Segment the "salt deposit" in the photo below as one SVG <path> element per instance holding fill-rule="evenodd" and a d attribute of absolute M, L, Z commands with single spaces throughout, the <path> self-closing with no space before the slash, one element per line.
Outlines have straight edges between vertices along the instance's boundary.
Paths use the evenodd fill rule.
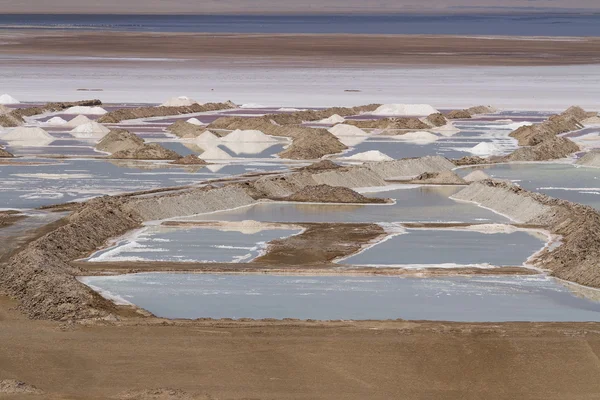
<path fill-rule="evenodd" d="M 467 175 L 462 179 L 467 182 L 475 182 L 487 179 L 490 179 L 490 176 L 481 170 L 475 170 Z"/>
<path fill-rule="evenodd" d="M 437 141 L 439 137 L 431 133 L 423 131 L 418 131 L 416 132 L 409 132 L 402 135 L 397 135 L 393 138 L 398 139 L 411 142 L 418 144 L 424 144 L 431 143 Z"/>
<path fill-rule="evenodd" d="M 3 135 L 2 139 L 12 144 L 10 145 L 26 146 L 30 146 L 34 147 L 39 146 L 44 146 L 54 141 L 54 138 L 44 130 L 38 127 L 18 127 Z"/>
<path fill-rule="evenodd" d="M 204 143 L 217 143 L 221 141 L 221 139 L 217 136 L 211 132 L 207 130 L 195 138 L 195 142 Z"/>
<path fill-rule="evenodd" d="M 240 108 L 247 109 L 256 109 L 267 108 L 267 106 L 261 104 L 255 103 L 245 103 L 240 106 Z"/>
<path fill-rule="evenodd" d="M 285 112 L 297 112 L 306 111 L 306 109 L 291 108 L 287 107 L 283 107 L 281 108 L 280 108 L 276 111 Z"/>
<path fill-rule="evenodd" d="M 62 113 L 67 114 L 73 114 L 96 115 L 103 115 L 107 113 L 107 111 L 101 107 L 96 106 L 92 107 L 88 106 L 74 106 L 62 111 Z"/>
<path fill-rule="evenodd" d="M 522 121 L 524 122 L 513 122 L 503 125 L 486 125 L 486 128 L 490 129 L 494 129 L 505 130 L 503 129 L 510 130 L 515 130 L 521 127 L 534 125 L 532 124 L 534 123 L 526 121 Z"/>
<path fill-rule="evenodd" d="M 1 95 L 0 96 L 0 104 L 5 105 L 14 104 L 18 104 L 21 102 L 8 94 L 3 94 Z"/>
<path fill-rule="evenodd" d="M 67 123 L 67 121 L 60 117 L 53 117 L 46 121 L 45 124 L 53 126 L 58 126 L 63 125 Z"/>
<path fill-rule="evenodd" d="M 467 150 L 471 153 L 480 156 L 487 156 L 491 155 L 496 154 L 498 153 L 500 149 L 494 144 L 490 142 L 481 142 L 472 148 Z"/>
<path fill-rule="evenodd" d="M 71 133 L 92 134 L 107 134 L 111 130 L 98 122 L 93 121 L 85 124 L 80 125 L 76 127 L 70 131 Z"/>
<path fill-rule="evenodd" d="M 241 130 L 237 129 L 220 139 L 224 142 L 261 142 L 270 143 L 277 142 L 277 139 L 270 136 L 266 135 L 262 132 L 258 130 Z"/>
<path fill-rule="evenodd" d="M 186 121 L 186 122 L 194 125 L 198 125 L 199 126 L 204 125 L 201 121 L 196 118 L 191 118 L 187 120 Z"/>
<path fill-rule="evenodd" d="M 443 136 L 451 136 L 461 131 L 460 130 L 460 129 L 456 127 L 453 123 L 454 122 L 450 122 L 440 127 L 436 127 L 429 129 L 433 132 L 441 134 Z"/>
<path fill-rule="evenodd" d="M 582 124 L 585 126 L 593 126 L 600 125 L 600 116 L 595 116 L 586 119 L 582 121 Z"/>
<path fill-rule="evenodd" d="M 201 154 L 199 157 L 200 158 L 206 161 L 211 160 L 223 160 L 232 159 L 233 157 L 221 149 L 217 147 L 216 147 L 209 149 Z"/>
<path fill-rule="evenodd" d="M 198 103 L 197 101 L 186 96 L 181 96 L 177 97 L 174 97 L 169 99 L 160 106 L 167 107 L 171 107 L 190 106 Z"/>
<path fill-rule="evenodd" d="M 440 112 L 430 105 L 424 104 L 384 104 L 379 107 L 372 113 L 373 115 L 392 116 L 426 116 Z"/>
<path fill-rule="evenodd" d="M 364 152 L 355 154 L 351 156 L 346 157 L 342 158 L 346 160 L 363 161 L 391 161 L 394 159 L 379 151 L 374 150 Z"/>
<path fill-rule="evenodd" d="M 364 131 L 356 126 L 343 124 L 338 124 L 328 130 L 329 132 L 338 137 L 343 136 L 367 136 L 368 134 Z"/>
<path fill-rule="evenodd" d="M 84 115 L 78 115 L 66 123 L 66 126 L 69 127 L 74 128 L 80 125 L 86 124 L 93 121 Z"/>
<path fill-rule="evenodd" d="M 346 120 L 343 117 L 337 114 L 335 114 L 327 118 L 317 121 L 317 123 L 322 124 L 337 124 L 342 123 Z"/>
<path fill-rule="evenodd" d="M 275 144 L 270 142 L 227 142 L 222 145 L 227 148 L 237 155 L 246 154 L 258 154 L 262 153 Z"/>

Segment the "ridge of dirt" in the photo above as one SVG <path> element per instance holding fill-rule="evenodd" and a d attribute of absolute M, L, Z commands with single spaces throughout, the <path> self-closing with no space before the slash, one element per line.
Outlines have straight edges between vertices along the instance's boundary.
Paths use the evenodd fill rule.
<path fill-rule="evenodd" d="M 424 172 L 409 182 L 418 184 L 420 183 L 429 184 L 439 184 L 446 185 L 450 184 L 459 185 L 463 185 L 467 183 L 453 171 L 443 171 L 441 172 Z"/>
<path fill-rule="evenodd" d="M 336 187 L 325 184 L 319 185 L 310 185 L 303 188 L 287 197 L 282 199 L 287 201 L 302 202 L 336 203 L 348 203 L 371 204 L 378 204 L 387 203 L 386 199 L 380 198 L 369 198 L 349 188 L 337 186 Z"/>
<path fill-rule="evenodd" d="M 30 385 L 24 382 L 12 379 L 6 379 L 4 380 L 0 380 L 0 395 L 17 395 L 21 394 L 34 395 L 40 395 L 44 393 L 43 391 L 32 385 Z"/>
<path fill-rule="evenodd" d="M 56 102 L 48 103 L 42 106 L 21 108 L 15 109 L 6 114 L 0 116 L 0 126 L 5 127 L 16 127 L 22 125 L 25 121 L 23 117 L 28 117 L 49 112 L 56 112 L 64 110 L 71 107 L 80 106 L 98 106 L 103 104 L 100 100 L 95 99 L 93 100 L 86 100 L 74 102 Z"/>
<path fill-rule="evenodd" d="M 97 122 L 102 123 L 118 123 L 127 120 L 143 118 L 158 117 L 206 112 L 224 110 L 236 108 L 236 105 L 230 101 L 222 103 L 215 103 L 195 104 L 188 106 L 149 106 L 134 108 L 125 108 L 119 109 L 109 112 L 98 119 Z"/>
<path fill-rule="evenodd" d="M 343 167 L 339 165 L 330 160 L 322 160 L 317 162 L 316 162 L 304 167 L 300 167 L 295 170 L 297 171 L 321 171 L 341 168 Z"/>
<path fill-rule="evenodd" d="M 520 146 L 534 146 L 546 140 L 551 139 L 559 134 L 583 128 L 582 121 L 587 118 L 588 113 L 579 107 L 573 106 L 559 114 L 550 116 L 547 120 L 540 123 L 521 127 L 515 130 L 508 135 L 517 139 Z"/>
<path fill-rule="evenodd" d="M 193 154 L 189 154 L 189 155 L 182 157 L 171 162 L 170 164 L 177 165 L 206 165 L 209 164 L 205 161 L 201 159 L 196 155 Z"/>
<path fill-rule="evenodd" d="M 13 158 L 14 156 L 13 154 L 2 148 L 0 148 L 0 158 Z"/>
<path fill-rule="evenodd" d="M 178 120 L 165 129 L 175 135 L 181 138 L 194 138 L 206 131 L 206 127 L 192 124 L 184 120 Z"/>
<path fill-rule="evenodd" d="M 165 148 L 161 145 L 157 143 L 147 143 L 135 134 L 124 129 L 113 129 L 96 145 L 96 149 L 105 152 L 111 153 L 109 158 L 114 159 L 128 159 L 151 160 L 177 160 L 183 157 L 175 152 Z"/>

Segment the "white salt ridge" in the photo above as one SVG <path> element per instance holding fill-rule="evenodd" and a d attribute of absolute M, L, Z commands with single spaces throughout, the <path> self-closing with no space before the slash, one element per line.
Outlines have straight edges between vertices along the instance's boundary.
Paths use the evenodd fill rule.
<path fill-rule="evenodd" d="M 595 116 L 586 119 L 582 121 L 582 124 L 585 126 L 593 126 L 600 125 L 600 116 Z"/>
<path fill-rule="evenodd" d="M 88 123 L 78 126 L 69 132 L 74 136 L 80 138 L 102 137 L 111 131 L 111 130 L 101 124 L 94 121 Z"/>
<path fill-rule="evenodd" d="M 476 170 L 466 175 L 463 179 L 467 182 L 474 182 L 483 180 L 492 178 L 482 170 Z"/>
<path fill-rule="evenodd" d="M 66 126 L 74 128 L 80 125 L 86 124 L 93 121 L 84 115 L 78 115 L 72 119 L 68 122 L 67 122 Z"/>
<path fill-rule="evenodd" d="M 471 153 L 480 156 L 487 156 L 499 153 L 500 149 L 494 144 L 490 142 L 481 142 L 472 148 L 467 150 Z"/>
<path fill-rule="evenodd" d="M 286 107 L 281 107 L 283 108 L 280 108 L 276 111 L 283 112 L 293 112 L 306 111 L 306 109 L 302 109 Z"/>
<path fill-rule="evenodd" d="M 515 122 L 503 125 L 486 125 L 485 128 L 490 129 L 494 129 L 505 130 L 503 129 L 510 130 L 515 130 L 521 127 L 526 126 L 530 126 L 534 123 L 526 121 L 522 121 L 524 122 Z"/>
<path fill-rule="evenodd" d="M 372 114 L 374 115 L 389 116 L 427 116 L 435 113 L 439 113 L 439 111 L 430 105 L 424 104 L 384 104 L 376 109 Z"/>
<path fill-rule="evenodd" d="M 101 107 L 96 106 L 92 107 L 88 106 L 75 106 L 67 109 L 62 112 L 62 113 L 67 114 L 73 114 L 96 115 L 103 115 L 107 113 L 107 111 Z"/>
<path fill-rule="evenodd" d="M 217 147 L 213 148 L 209 149 L 201 154 L 199 157 L 200 158 L 206 161 L 209 160 L 226 160 L 234 158 L 226 152 L 221 149 Z"/>
<path fill-rule="evenodd" d="M 336 136 L 367 136 L 368 134 L 364 131 L 356 126 L 344 124 L 338 124 L 328 130 L 331 133 Z"/>
<path fill-rule="evenodd" d="M 53 117 L 46 121 L 45 124 L 53 126 L 57 126 L 64 125 L 68 122 L 67 121 L 60 117 Z"/>
<path fill-rule="evenodd" d="M 229 142 L 222 144 L 237 155 L 248 154 L 258 154 L 262 153 L 271 147 L 275 145 L 275 143 L 267 142 Z"/>
<path fill-rule="evenodd" d="M 211 132 L 207 130 L 195 138 L 195 141 L 201 143 L 217 143 L 221 141 L 220 138 Z"/>
<path fill-rule="evenodd" d="M 199 102 L 186 96 L 180 96 L 178 97 L 174 97 L 169 99 L 165 102 L 160 105 L 166 107 L 171 107 L 190 106 Z"/>
<path fill-rule="evenodd" d="M 194 125 L 200 126 L 204 125 L 201 121 L 196 118 L 191 118 L 186 121 L 186 122 Z"/>
<path fill-rule="evenodd" d="M 248 103 L 240 105 L 240 108 L 245 109 L 254 109 L 269 108 L 266 106 L 261 104 L 255 103 Z"/>
<path fill-rule="evenodd" d="M 54 137 L 41 128 L 37 127 L 19 127 L 14 129 L 2 136 L 2 139 L 9 142 L 14 145 L 34 147 L 39 146 L 45 146 L 54 141 Z"/>
<path fill-rule="evenodd" d="M 451 136 L 461 131 L 460 130 L 460 129 L 455 126 L 453 122 L 451 122 L 439 127 L 434 127 L 429 130 L 432 132 L 438 133 L 444 136 Z"/>
<path fill-rule="evenodd" d="M 426 144 L 431 143 L 437 141 L 439 137 L 429 132 L 423 131 L 417 131 L 415 132 L 409 132 L 402 135 L 398 135 L 394 136 L 394 138 L 418 144 Z"/>
<path fill-rule="evenodd" d="M 21 102 L 8 94 L 3 94 L 1 95 L 0 96 L 0 104 L 5 105 L 15 104 L 19 104 Z"/>
<path fill-rule="evenodd" d="M 241 130 L 237 129 L 220 139 L 224 142 L 260 142 L 269 143 L 278 142 L 277 139 L 265 134 L 261 131 L 257 130 Z"/>
<path fill-rule="evenodd" d="M 346 120 L 343 117 L 337 114 L 335 114 L 329 117 L 318 121 L 317 122 L 317 123 L 324 124 L 337 124 L 342 123 Z"/>
<path fill-rule="evenodd" d="M 346 160 L 367 161 L 377 162 L 380 161 L 391 161 L 395 159 L 379 151 L 375 150 L 370 151 L 354 154 L 354 155 L 342 158 Z"/>

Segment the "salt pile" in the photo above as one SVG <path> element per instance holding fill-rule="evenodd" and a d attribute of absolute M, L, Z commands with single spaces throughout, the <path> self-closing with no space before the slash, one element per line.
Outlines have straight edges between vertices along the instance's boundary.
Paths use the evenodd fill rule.
<path fill-rule="evenodd" d="M 371 161 L 375 162 L 382 161 L 390 161 L 394 160 L 394 159 L 383 153 L 379 151 L 375 150 L 371 150 L 366 152 L 354 154 L 354 155 L 342 158 L 346 160 L 367 161 Z"/>
<path fill-rule="evenodd" d="M 338 124 L 328 130 L 331 133 L 336 136 L 367 136 L 368 134 L 364 131 L 356 126 L 343 124 Z"/>
<path fill-rule="evenodd" d="M 439 113 L 440 112 L 430 105 L 424 104 L 384 104 L 376 109 L 372 114 L 374 115 L 391 116 L 427 116 L 433 114 Z"/>
<path fill-rule="evenodd" d="M 469 182 L 475 182 L 483 180 L 490 179 L 491 177 L 487 174 L 481 170 L 476 170 L 463 177 L 464 181 Z"/>
<path fill-rule="evenodd" d="M 75 137 L 82 138 L 97 137 L 101 137 L 107 134 L 111 130 L 106 127 L 94 121 L 93 121 L 86 124 L 80 125 L 69 132 Z"/>
<path fill-rule="evenodd" d="M 93 121 L 84 115 L 78 115 L 69 121 L 66 125 L 68 127 L 74 128 L 80 125 L 86 124 L 90 122 L 92 122 Z"/>
<path fill-rule="evenodd" d="M 277 139 L 270 136 L 266 135 L 262 132 L 258 130 L 239 130 L 239 129 L 230 133 L 221 139 L 224 142 L 264 142 L 268 143 L 277 142 Z"/>
<path fill-rule="evenodd" d="M 493 143 L 487 142 L 482 142 L 467 151 L 471 152 L 470 153 L 481 156 L 487 156 L 491 155 L 496 154 L 498 153 L 500 149 L 495 145 Z"/>
<path fill-rule="evenodd" d="M 512 122 L 505 125 L 487 125 L 486 128 L 504 130 L 504 129 L 509 130 L 515 130 L 522 127 L 526 126 L 530 126 L 534 124 L 531 122 L 526 121 L 520 122 L 514 122 L 510 121 Z"/>
<path fill-rule="evenodd" d="M 245 109 L 256 109 L 267 108 L 267 106 L 256 103 L 247 103 L 241 105 L 240 108 Z"/>
<path fill-rule="evenodd" d="M 67 123 L 67 121 L 60 117 L 53 117 L 46 121 L 45 124 L 54 126 L 58 126 L 63 125 Z"/>
<path fill-rule="evenodd" d="M 262 153 L 275 144 L 270 142 L 228 142 L 223 145 L 237 155 L 248 154 L 258 154 Z"/>
<path fill-rule="evenodd" d="M 206 143 L 215 143 L 220 142 L 220 138 L 211 132 L 207 130 L 195 138 L 196 143 L 197 142 Z"/>
<path fill-rule="evenodd" d="M 0 104 L 5 105 L 15 104 L 19 104 L 21 102 L 8 94 L 2 94 L 4 95 L 0 95 Z"/>
<path fill-rule="evenodd" d="M 54 137 L 41 128 L 37 127 L 19 127 L 2 136 L 2 139 L 9 142 L 14 145 L 25 146 L 44 146 L 54 141 Z"/>
<path fill-rule="evenodd" d="M 280 108 L 276 111 L 283 112 L 295 112 L 306 111 L 306 109 L 291 108 L 287 107 L 283 107 L 281 108 Z"/>
<path fill-rule="evenodd" d="M 172 107 L 189 106 L 199 103 L 197 101 L 186 96 L 180 96 L 178 97 L 174 97 L 169 99 L 160 106 L 168 107 Z"/>
<path fill-rule="evenodd" d="M 439 137 L 431 133 L 424 131 L 418 131 L 416 132 L 409 132 L 402 135 L 398 135 L 394 137 L 394 138 L 418 144 L 424 144 L 431 143 L 437 141 Z"/>
<path fill-rule="evenodd" d="M 438 133 L 444 136 L 451 136 L 461 131 L 460 130 L 460 129 L 456 127 L 453 123 L 454 122 L 450 122 L 440 127 L 436 127 L 429 129 L 433 132 Z"/>
<path fill-rule="evenodd" d="M 600 116 L 595 116 L 586 119 L 582 121 L 582 124 L 585 126 L 591 126 L 600 125 Z"/>
<path fill-rule="evenodd" d="M 346 120 L 344 118 L 337 114 L 335 114 L 327 118 L 326 118 L 316 122 L 318 123 L 321 124 L 337 124 L 342 123 Z"/>
<path fill-rule="evenodd" d="M 96 106 L 92 107 L 88 106 L 75 106 L 67 109 L 62 112 L 62 113 L 67 114 L 73 114 L 96 115 L 103 115 L 107 113 L 107 111 L 101 107 Z"/>
<path fill-rule="evenodd" d="M 186 122 L 191 124 L 199 126 L 204 125 L 201 121 L 196 118 L 191 118 L 187 120 L 186 121 Z"/>
<path fill-rule="evenodd" d="M 221 149 L 217 147 L 214 147 L 202 153 L 202 154 L 198 157 L 206 161 L 209 160 L 223 160 L 232 159 L 233 157 Z"/>

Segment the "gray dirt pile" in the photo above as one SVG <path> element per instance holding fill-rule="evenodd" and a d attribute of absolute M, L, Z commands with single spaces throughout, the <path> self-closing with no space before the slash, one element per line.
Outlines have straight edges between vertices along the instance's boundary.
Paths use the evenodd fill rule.
<path fill-rule="evenodd" d="M 115 309 L 113 303 L 104 299 L 98 294 L 79 282 L 73 275 L 78 272 L 68 262 L 86 256 L 104 244 L 110 238 L 118 236 L 139 226 L 141 219 L 136 213 L 125 207 L 123 201 L 112 197 L 105 197 L 92 200 L 80 206 L 80 209 L 62 220 L 62 225 L 27 245 L 0 268 L 0 290 L 19 301 L 19 308 L 32 319 L 68 320 L 101 317 L 108 315 L 110 311 Z"/>
<path fill-rule="evenodd" d="M 208 163 L 197 156 L 192 154 L 191 154 L 184 157 L 182 157 L 171 162 L 170 164 L 179 165 L 207 165 Z"/>
<path fill-rule="evenodd" d="M 177 160 L 183 157 L 179 154 L 171 150 L 165 148 L 157 143 L 146 143 L 136 135 L 124 129 L 112 129 L 96 146 L 97 150 L 111 153 L 110 159 L 129 159 L 152 160 Z"/>
<path fill-rule="evenodd" d="M 5 127 L 16 127 L 22 125 L 25 121 L 23 117 L 29 117 L 50 112 L 58 112 L 74 106 L 98 106 L 103 104 L 100 100 L 95 99 L 93 100 L 87 100 L 75 102 L 62 102 L 48 103 L 39 107 L 31 107 L 15 109 L 4 115 L 0 115 L 0 126 Z"/>
<path fill-rule="evenodd" d="M 587 118 L 588 113 L 579 107 L 571 107 L 561 114 L 553 115 L 547 120 L 541 123 L 528 126 L 521 127 L 510 133 L 510 136 L 518 140 L 520 146 L 533 146 L 552 138 L 560 134 L 576 130 L 583 128 L 582 121 Z"/>
<path fill-rule="evenodd" d="M 411 183 L 420 184 L 428 184 L 451 185 L 463 185 L 467 183 L 455 173 L 451 171 L 444 171 L 442 172 L 426 172 L 418 176 L 410 181 Z"/>
<path fill-rule="evenodd" d="M 371 203 L 386 203 L 386 200 L 381 198 L 371 198 L 364 196 L 357 192 L 349 188 L 343 187 L 334 187 L 323 183 L 322 185 L 306 186 L 293 194 L 283 199 L 287 201 L 302 202 L 336 203 L 358 203 L 362 204 Z"/>
<path fill-rule="evenodd" d="M 600 167 L 600 150 L 594 150 L 587 153 L 576 162 L 576 164 L 584 166 L 595 167 Z"/>
<path fill-rule="evenodd" d="M 11 153 L 2 148 L 0 148 L 0 158 L 11 158 L 15 156 Z"/>
<path fill-rule="evenodd" d="M 444 116 L 442 113 L 435 113 L 430 115 L 425 118 L 425 122 L 430 125 L 434 127 L 440 127 L 445 125 L 449 122 L 448 121 Z"/>
<path fill-rule="evenodd" d="M 510 183 L 491 180 L 474 183 L 453 196 L 458 199 L 475 202 L 508 216 L 521 223 L 545 226 L 552 233 L 561 237 L 559 246 L 547 248 L 534 259 L 534 264 L 540 268 L 549 269 L 554 276 L 584 285 L 600 288 L 600 267 L 598 263 L 600 256 L 600 215 L 594 208 L 563 200 L 558 200 L 542 194 L 527 191 Z"/>
<path fill-rule="evenodd" d="M 466 110 L 454 110 L 449 112 L 444 116 L 448 119 L 470 119 L 472 116 L 470 112 Z"/>
<path fill-rule="evenodd" d="M 490 163 L 490 161 L 481 157 L 477 156 L 464 156 L 463 158 L 457 159 L 452 160 L 452 161 L 456 166 L 475 165 L 482 164 L 486 164 Z"/>
<path fill-rule="evenodd" d="M 21 381 L 10 379 L 0 380 L 0 395 L 40 395 L 44 393 L 43 391 L 39 389 L 34 386 Z"/>
<path fill-rule="evenodd" d="M 159 117 L 206 112 L 223 110 L 236 108 L 235 104 L 229 101 L 222 103 L 217 103 L 195 104 L 188 106 L 178 106 L 174 107 L 160 106 L 154 107 L 124 108 L 109 112 L 98 119 L 98 122 L 103 123 L 118 123 L 126 120 L 155 117 Z"/>
<path fill-rule="evenodd" d="M 365 129 L 377 129 L 390 130 L 413 129 L 429 129 L 431 126 L 417 118 L 403 117 L 405 118 L 385 118 L 373 120 L 348 120 L 343 123 Z"/>
<path fill-rule="evenodd" d="M 144 144 L 144 140 L 140 138 L 136 135 L 124 129 L 113 129 L 106 135 L 102 139 L 96 146 L 97 150 L 110 153 L 114 153 L 120 151 L 128 150 L 137 148 Z"/>
<path fill-rule="evenodd" d="M 548 139 L 534 146 L 520 148 L 503 158 L 504 161 L 544 161 L 563 158 L 568 156 L 573 153 L 579 151 L 579 146 L 572 141 L 566 138 L 557 136 L 550 139 Z"/>
<path fill-rule="evenodd" d="M 320 171 L 341 168 L 341 166 L 335 163 L 330 160 L 323 160 L 319 161 L 304 167 L 297 168 L 298 171 Z"/>
<path fill-rule="evenodd" d="M 181 138 L 195 138 L 207 130 L 202 126 L 195 125 L 187 122 L 183 120 L 179 120 L 167 127 L 167 130 L 173 134 Z"/>

